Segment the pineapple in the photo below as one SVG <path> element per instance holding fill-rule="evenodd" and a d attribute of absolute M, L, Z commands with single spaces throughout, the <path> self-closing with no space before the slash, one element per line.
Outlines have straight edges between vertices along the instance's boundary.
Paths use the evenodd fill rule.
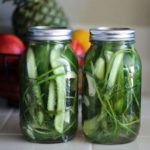
<path fill-rule="evenodd" d="M 67 27 L 68 25 L 68 21 L 63 11 L 58 5 L 55 0 L 3 0 L 4 2 L 7 1 L 13 1 L 16 6 L 17 4 L 17 7 L 14 12 L 12 16 L 12 22 L 14 31 L 21 39 L 25 40 L 26 36 L 26 32 L 29 27 L 34 26 L 40 26 L 45 25 L 43 26 L 58 27 Z"/>

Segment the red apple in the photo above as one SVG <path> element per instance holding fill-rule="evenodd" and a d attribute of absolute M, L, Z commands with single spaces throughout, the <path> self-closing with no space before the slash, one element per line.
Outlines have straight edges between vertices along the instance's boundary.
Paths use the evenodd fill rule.
<path fill-rule="evenodd" d="M 25 47 L 22 41 L 16 36 L 12 34 L 6 33 L 2 33 L 4 34 L 0 34 L 0 53 L 2 58 L 0 58 L 0 63 L 5 59 L 5 61 L 9 62 L 7 63 L 12 63 L 17 60 L 18 60 L 18 56 L 22 54 L 24 52 L 25 48 Z M 3 60 L 2 59 L 3 57 Z"/>
<path fill-rule="evenodd" d="M 25 48 L 25 47 L 22 41 L 16 36 L 12 34 L 3 33 L 5 34 L 0 34 L 0 53 L 7 54 L 22 54 Z"/>
<path fill-rule="evenodd" d="M 83 67 L 82 66 L 84 59 L 85 52 L 83 46 L 80 44 L 81 43 L 76 40 L 72 40 L 72 47 L 76 54 L 77 55 L 79 67 Z"/>

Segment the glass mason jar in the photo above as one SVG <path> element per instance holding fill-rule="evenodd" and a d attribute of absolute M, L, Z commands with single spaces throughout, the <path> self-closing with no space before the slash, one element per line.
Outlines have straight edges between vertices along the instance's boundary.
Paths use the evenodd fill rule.
<path fill-rule="evenodd" d="M 33 27 L 28 30 L 28 37 L 29 41 L 27 49 L 21 60 L 20 73 L 21 94 L 20 109 L 20 124 L 22 132 L 28 141 L 43 143 L 54 143 L 65 142 L 72 139 L 75 134 L 77 126 L 77 113 L 78 81 L 78 64 L 77 59 L 72 49 L 70 44 L 71 36 L 72 31 L 68 29 L 52 29 L 48 27 Z"/>
<path fill-rule="evenodd" d="M 94 143 L 111 144 L 116 144 L 127 143 L 133 141 L 137 136 L 139 131 L 140 123 L 141 97 L 141 70 L 142 68 L 140 58 L 135 49 L 134 42 L 135 44 L 135 33 L 133 30 L 124 28 L 99 28 L 95 29 L 91 29 L 91 39 L 92 45 L 85 57 L 83 69 L 83 109 L 82 113 L 83 115 L 82 124 L 83 128 L 83 132 L 86 138 L 90 141 Z"/>

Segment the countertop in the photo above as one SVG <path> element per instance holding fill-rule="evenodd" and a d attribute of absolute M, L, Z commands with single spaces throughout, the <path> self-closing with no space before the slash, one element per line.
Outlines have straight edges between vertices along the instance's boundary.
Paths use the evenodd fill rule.
<path fill-rule="evenodd" d="M 150 97 L 143 97 L 142 100 L 141 124 L 140 134 L 139 135 L 135 141 L 128 144 L 116 145 L 108 145 L 92 144 L 86 141 L 82 134 L 82 132 L 79 128 L 76 137 L 71 141 L 66 143 L 56 144 L 41 144 L 31 143 L 25 140 L 22 135 L 20 131 L 19 124 L 19 110 L 14 108 L 10 108 L 4 107 L 1 101 L 0 110 L 0 150 L 60 150 L 58 149 L 65 150 L 150 150 Z"/>

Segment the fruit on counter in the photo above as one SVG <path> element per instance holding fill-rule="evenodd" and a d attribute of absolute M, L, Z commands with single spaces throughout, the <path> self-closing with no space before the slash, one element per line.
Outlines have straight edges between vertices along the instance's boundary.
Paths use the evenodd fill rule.
<path fill-rule="evenodd" d="M 36 26 L 41 26 L 60 27 L 65 27 L 69 26 L 68 20 L 63 10 L 62 9 L 55 0 L 3 0 L 3 2 L 9 1 L 13 1 L 16 6 L 17 6 L 12 16 L 12 22 L 15 34 L 19 36 L 21 39 L 25 40 L 26 36 L 26 32 L 29 27 Z"/>
<path fill-rule="evenodd" d="M 73 36 L 73 40 L 77 40 L 80 44 L 81 42 L 81 44 L 83 47 L 85 52 L 88 50 L 91 44 L 90 43 L 90 34 L 88 30 L 82 29 L 76 29 L 75 31 L 74 29 Z"/>
<path fill-rule="evenodd" d="M 76 40 L 72 40 L 72 47 L 75 52 L 76 55 L 78 59 L 79 68 L 80 66 L 81 68 L 84 60 L 84 56 L 85 54 L 83 46 L 80 44 L 81 43 Z"/>
<path fill-rule="evenodd" d="M 81 43 L 76 40 L 72 40 L 72 47 L 75 52 L 76 55 L 78 60 L 79 69 L 78 76 L 79 74 L 78 82 L 79 80 L 78 85 L 78 90 L 79 94 L 82 94 L 82 87 L 83 89 L 82 84 L 82 67 L 84 60 L 85 52 L 83 46 L 80 44 Z"/>
<path fill-rule="evenodd" d="M 11 34 L 4 33 L 0 34 L 0 53 L 7 54 L 22 54 L 25 48 L 25 47 L 22 41 L 16 36 L 12 34 Z"/>
<path fill-rule="evenodd" d="M 1 34 L 0 35 L 0 54 L 5 54 L 5 59 L 9 62 L 7 63 L 12 63 L 18 59 L 18 56 L 16 55 L 20 55 L 24 52 L 25 48 L 25 47 L 22 41 L 16 36 L 12 34 L 7 33 L 3 33 Z M 1 60 L 2 61 L 3 61 L 1 58 L 0 63 L 2 64 Z M 10 55 L 14 55 L 15 56 L 10 56 Z M 4 59 L 4 56 L 0 56 L 3 57 Z"/>
<path fill-rule="evenodd" d="M 6 33 L 2 33 L 4 34 L 0 34 L 0 97 L 2 97 L 12 101 L 18 101 L 19 97 L 19 82 L 18 67 L 21 55 L 25 50 L 25 47 L 22 41 L 16 36 L 12 34 Z"/>

